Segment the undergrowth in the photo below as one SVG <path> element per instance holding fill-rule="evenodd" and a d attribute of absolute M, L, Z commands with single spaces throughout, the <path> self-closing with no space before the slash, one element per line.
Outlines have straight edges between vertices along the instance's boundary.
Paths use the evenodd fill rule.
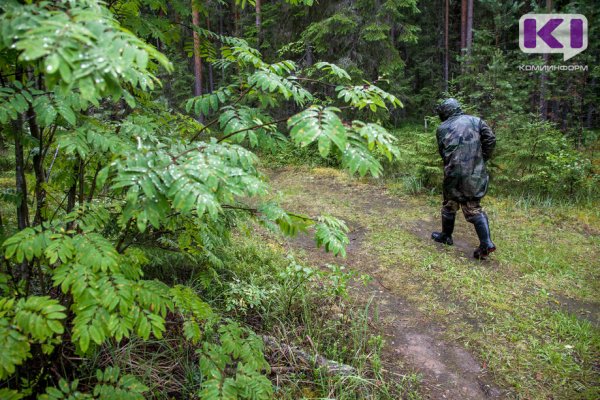
<path fill-rule="evenodd" d="M 418 398 L 418 379 L 413 376 L 401 381 L 388 379 L 382 368 L 380 356 L 384 341 L 376 326 L 377 312 L 373 307 L 356 303 L 348 294 L 350 282 L 356 277 L 336 265 L 322 270 L 302 265 L 271 241 L 261 240 L 261 231 L 248 226 L 239 228 L 230 244 L 221 249 L 220 258 L 227 267 L 219 268 L 178 253 L 155 249 L 145 249 L 149 262 L 145 269 L 146 277 L 174 283 L 184 283 L 193 288 L 213 309 L 220 319 L 208 322 L 200 344 L 182 340 L 183 333 L 176 318 L 167 322 L 167 331 L 163 339 L 147 341 L 133 339 L 123 343 L 103 346 L 88 361 L 82 376 L 109 365 L 116 366 L 136 377 L 148 387 L 153 397 L 192 396 L 199 393 L 207 379 L 202 367 L 203 350 L 217 352 L 223 350 L 223 326 L 241 332 L 244 338 L 256 338 L 257 352 L 254 362 L 264 362 L 276 398 L 396 399 L 401 397 Z M 329 372 L 327 368 L 293 356 L 284 350 L 293 346 L 312 356 L 317 355 L 352 368 L 352 374 L 340 375 Z M 223 371 L 225 377 L 239 376 L 240 364 L 233 361 Z M 262 345 L 263 334 L 281 344 L 276 347 Z"/>

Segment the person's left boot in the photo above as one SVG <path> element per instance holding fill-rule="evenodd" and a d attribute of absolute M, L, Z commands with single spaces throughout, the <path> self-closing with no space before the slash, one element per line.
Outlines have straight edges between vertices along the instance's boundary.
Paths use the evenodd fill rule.
<path fill-rule="evenodd" d="M 473 255 L 475 259 L 479 259 L 481 260 L 486 259 L 489 254 L 496 250 L 496 246 L 494 244 L 491 240 L 489 225 L 489 222 L 486 214 L 482 212 L 474 217 L 469 221 L 473 223 L 477 234 L 479 238 L 480 243 L 479 247 L 475 250 Z"/>

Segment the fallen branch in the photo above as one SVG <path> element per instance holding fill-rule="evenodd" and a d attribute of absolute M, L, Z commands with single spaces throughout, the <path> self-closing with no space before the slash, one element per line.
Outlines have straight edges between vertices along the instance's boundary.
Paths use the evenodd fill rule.
<path fill-rule="evenodd" d="M 278 340 L 271 336 L 262 335 L 261 337 L 266 346 L 274 350 L 278 350 L 291 357 L 296 358 L 308 365 L 314 366 L 318 368 L 323 368 L 328 375 L 341 375 L 343 376 L 356 375 L 357 372 L 355 368 L 351 366 L 327 359 L 319 354 L 312 355 L 298 347 L 280 343 Z"/>

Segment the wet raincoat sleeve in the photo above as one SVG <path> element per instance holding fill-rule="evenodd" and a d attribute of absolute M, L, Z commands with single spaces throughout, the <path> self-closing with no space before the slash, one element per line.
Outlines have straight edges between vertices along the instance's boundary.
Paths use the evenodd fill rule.
<path fill-rule="evenodd" d="M 443 149 L 443 143 L 441 139 L 442 135 L 442 132 L 440 128 L 439 127 L 436 131 L 436 137 L 438 145 L 438 151 L 441 158 L 443 159 L 444 152 Z"/>
<path fill-rule="evenodd" d="M 496 139 L 495 135 L 489 126 L 481 119 L 480 128 L 480 138 L 482 149 L 482 154 L 484 161 L 488 161 L 490 159 L 496 144 Z"/>

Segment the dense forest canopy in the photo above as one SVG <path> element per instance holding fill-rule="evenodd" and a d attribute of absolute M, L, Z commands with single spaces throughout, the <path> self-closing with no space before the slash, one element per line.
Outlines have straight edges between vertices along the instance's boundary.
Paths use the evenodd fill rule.
<path fill-rule="evenodd" d="M 349 229 L 345 221 L 325 212 L 311 215 L 282 207 L 280 195 L 269 184 L 264 169 L 281 160 L 338 167 L 355 176 L 419 181 L 419 188 L 437 190 L 440 170 L 432 129 L 437 121 L 433 109 L 441 98 L 452 96 L 461 100 L 467 112 L 484 117 L 500 138 L 497 155 L 491 165 L 497 195 L 525 194 L 581 204 L 598 201 L 598 151 L 600 76 L 597 4 L 593 1 L 355 0 L 332 1 L 294 0 L 111 0 L 5 1 L 0 4 L 0 109 L 2 186 L 0 222 L 4 259 L 0 273 L 0 398 L 163 398 L 252 399 L 272 398 L 274 391 L 261 337 L 253 331 L 254 323 L 231 298 L 260 299 L 264 292 L 248 293 L 243 285 L 223 294 L 243 256 L 230 243 L 237 232 L 261 227 L 287 236 L 310 230 L 317 245 L 333 255 L 345 256 Z M 527 12 L 583 13 L 590 22 L 588 49 L 565 63 L 558 56 L 526 55 L 518 47 L 518 19 Z M 151 353 L 170 341 L 174 341 L 191 365 L 186 388 L 149 388 L 153 381 L 122 371 L 123 365 L 105 361 L 124 343 L 145 343 Z M 342 298 L 348 276 L 336 269 L 330 275 L 293 263 L 273 272 L 283 293 L 277 318 L 294 323 L 299 288 L 321 278 L 331 299 Z M 577 70 L 525 69 L 521 65 L 551 66 L 559 64 L 585 66 Z M 404 126 L 418 127 L 408 133 L 395 131 Z M 268 265 L 264 253 L 253 256 Z"/>

